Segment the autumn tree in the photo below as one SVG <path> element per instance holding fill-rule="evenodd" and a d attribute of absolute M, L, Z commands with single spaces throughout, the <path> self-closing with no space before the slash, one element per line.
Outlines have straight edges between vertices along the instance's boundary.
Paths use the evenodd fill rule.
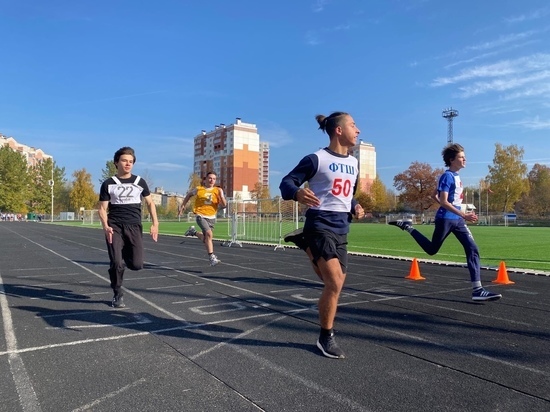
<path fill-rule="evenodd" d="M 365 212 L 366 213 L 370 213 L 373 211 L 374 205 L 374 201 L 373 197 L 369 194 L 359 189 L 355 193 L 354 197 L 357 202 L 361 205 Z"/>
<path fill-rule="evenodd" d="M 0 210 L 8 212 L 19 213 L 26 213 L 28 209 L 27 204 L 30 194 L 31 176 L 28 170 L 28 165 L 26 160 L 22 154 L 5 145 L 0 148 Z"/>
<path fill-rule="evenodd" d="M 516 202 L 520 199 L 523 194 L 528 191 L 527 168 L 526 164 L 522 161 L 524 153 L 524 149 L 516 145 L 504 146 L 500 143 L 496 143 L 493 161 L 493 165 L 488 166 L 489 170 L 489 174 L 486 179 L 491 195 L 491 209 L 506 212 L 512 211 Z"/>
<path fill-rule="evenodd" d="M 201 178 L 198 174 L 194 173 L 191 173 L 188 178 L 188 191 L 193 189 L 203 184 L 203 182 Z M 189 200 L 184 211 L 181 211 L 186 213 L 191 211 L 194 200 L 194 196 L 189 199 Z"/>
<path fill-rule="evenodd" d="M 517 204 L 516 202 L 515 211 L 524 215 L 529 215 L 541 217 L 545 217 L 550 216 L 550 167 L 536 163 L 533 167 L 527 177 L 529 187 L 529 191 L 523 194 L 521 199 Z"/>
<path fill-rule="evenodd" d="M 382 181 L 379 176 L 376 176 L 371 186 L 370 191 L 370 195 L 373 201 L 372 212 L 379 213 L 384 213 L 390 210 L 390 200 L 388 197 L 388 191 L 386 187 Z"/>
<path fill-rule="evenodd" d="M 188 178 L 188 186 L 189 190 L 190 190 L 197 187 L 202 185 L 203 183 L 203 181 L 200 176 L 196 173 L 191 173 Z"/>
<path fill-rule="evenodd" d="M 438 178 L 445 171 L 441 168 L 433 169 L 428 163 L 412 162 L 408 169 L 394 177 L 394 187 L 401 192 L 399 196 L 401 201 L 416 211 L 424 211 L 431 207 L 434 203 L 432 196 L 433 192 L 437 189 Z"/>
<path fill-rule="evenodd" d="M 164 211 L 163 212 L 163 216 L 170 219 L 176 218 L 179 206 L 177 197 L 175 196 L 169 196 L 167 199 L 167 203 Z"/>
<path fill-rule="evenodd" d="M 91 174 L 86 171 L 86 169 L 81 169 L 74 172 L 72 176 L 74 178 L 69 196 L 71 206 L 77 214 L 82 206 L 86 210 L 97 208 L 98 196 L 95 192 L 92 182 Z"/>
<path fill-rule="evenodd" d="M 269 187 L 265 186 L 260 182 L 257 182 L 254 186 L 253 190 L 251 192 L 251 198 L 256 200 L 263 199 L 268 199 L 270 198 L 270 194 Z"/>
<path fill-rule="evenodd" d="M 387 211 L 397 211 L 398 209 L 398 201 L 396 193 L 391 189 L 388 188 L 386 191 L 386 196 L 388 201 L 389 207 Z"/>

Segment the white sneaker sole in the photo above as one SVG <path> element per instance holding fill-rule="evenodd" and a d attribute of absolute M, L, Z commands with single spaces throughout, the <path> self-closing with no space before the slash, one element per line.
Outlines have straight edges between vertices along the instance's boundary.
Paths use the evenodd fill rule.
<path fill-rule="evenodd" d="M 329 353 L 325 351 L 319 341 L 318 339 L 316 346 L 320 349 L 324 356 L 334 359 L 342 359 L 346 357 L 342 354 L 341 356 L 334 355 Z"/>

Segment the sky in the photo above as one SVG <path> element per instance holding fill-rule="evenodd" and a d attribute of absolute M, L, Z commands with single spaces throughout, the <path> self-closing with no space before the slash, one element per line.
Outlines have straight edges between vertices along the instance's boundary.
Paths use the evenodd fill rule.
<path fill-rule="evenodd" d="M 270 195 L 277 196 L 280 180 L 306 155 L 328 144 L 328 137 L 318 130 L 314 115 L 342 111 L 350 113 L 361 131 L 359 138 L 376 146 L 377 173 L 388 189 L 393 189 L 393 178 L 416 161 L 443 168 L 441 152 L 447 141 L 448 122 L 441 113 L 451 107 L 460 113 L 453 121 L 453 140 L 464 146 L 468 164 L 461 174 L 465 186 L 477 185 L 488 173 L 497 143 L 522 147 L 529 171 L 535 163 L 550 165 L 550 3 L 546 0 L 500 0 L 447 2 L 438 0 L 213 0 L 204 2 L 180 0 L 34 0 L 18 1 L 0 0 L 0 133 L 52 155 L 57 166 L 64 167 L 68 181 L 74 171 L 85 168 L 98 191 L 102 170 L 118 148 L 132 145 L 138 157 L 133 172 L 147 177 L 150 186 L 185 194 L 193 167 L 193 137 L 222 123 L 231 124 L 238 117 L 257 126 L 261 141 L 270 142 Z"/>

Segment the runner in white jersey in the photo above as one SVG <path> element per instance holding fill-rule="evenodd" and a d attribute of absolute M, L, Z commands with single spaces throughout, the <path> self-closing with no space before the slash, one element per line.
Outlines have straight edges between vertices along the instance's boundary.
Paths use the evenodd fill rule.
<path fill-rule="evenodd" d="M 157 242 L 158 232 L 158 222 L 155 205 L 152 200 L 147 183 L 141 178 L 131 173 L 135 160 L 134 150 L 129 147 L 123 147 L 114 154 L 114 163 L 117 169 L 116 176 L 106 179 L 100 188 L 99 207 L 98 213 L 105 233 L 105 237 L 110 260 L 109 275 L 114 294 L 111 305 L 116 308 L 124 307 L 122 285 L 125 266 L 132 270 L 139 270 L 143 268 L 143 239 L 141 217 L 141 203 L 143 198 L 146 202 L 152 222 L 150 232 L 153 240 Z"/>
<path fill-rule="evenodd" d="M 310 207 L 306 213 L 306 219 L 303 230 L 295 233 L 293 239 L 307 253 L 324 285 L 318 305 L 321 330 L 317 344 L 323 355 L 332 358 L 345 358 L 344 353 L 335 342 L 333 326 L 339 297 L 344 284 L 347 268 L 347 235 L 353 214 L 359 219 L 365 214 L 362 208 L 353 198 L 356 189 L 358 172 L 358 161 L 347 153 L 351 147 L 355 146 L 360 132 L 351 116 L 342 112 L 335 112 L 329 116 L 317 115 L 316 119 L 320 129 L 328 134 L 330 139 L 329 146 L 303 158 L 291 172 L 283 178 L 280 187 L 282 197 L 286 200 L 295 200 Z M 306 181 L 310 184 L 308 188 L 301 187 Z"/>

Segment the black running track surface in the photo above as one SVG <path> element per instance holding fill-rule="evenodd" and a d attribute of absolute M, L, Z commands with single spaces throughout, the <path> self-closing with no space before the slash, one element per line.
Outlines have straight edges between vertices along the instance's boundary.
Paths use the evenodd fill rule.
<path fill-rule="evenodd" d="M 513 285 L 493 284 L 497 271 L 483 270 L 482 280 L 489 289 L 504 294 L 500 302 L 472 303 L 468 273 L 464 267 L 429 264 L 419 258 L 422 281 L 407 280 L 411 261 L 351 255 L 346 285 L 341 297 L 336 322 L 337 339 L 347 358 L 337 361 L 323 357 L 315 346 L 319 330 L 316 303 L 322 287 L 302 251 L 292 248 L 281 250 L 259 245 L 223 247 L 217 241 L 214 250 L 223 263 L 210 268 L 203 246 L 197 238 L 162 236 L 156 244 L 145 234 L 146 269 L 125 274 L 125 310 L 108 306 L 112 297 L 107 274 L 108 258 L 101 230 L 84 227 L 66 227 L 42 223 L 0 222 L 0 307 L 1 311 L 0 364 L 0 411 L 439 411 L 550 411 L 550 277 L 543 275 L 508 273 Z"/>

